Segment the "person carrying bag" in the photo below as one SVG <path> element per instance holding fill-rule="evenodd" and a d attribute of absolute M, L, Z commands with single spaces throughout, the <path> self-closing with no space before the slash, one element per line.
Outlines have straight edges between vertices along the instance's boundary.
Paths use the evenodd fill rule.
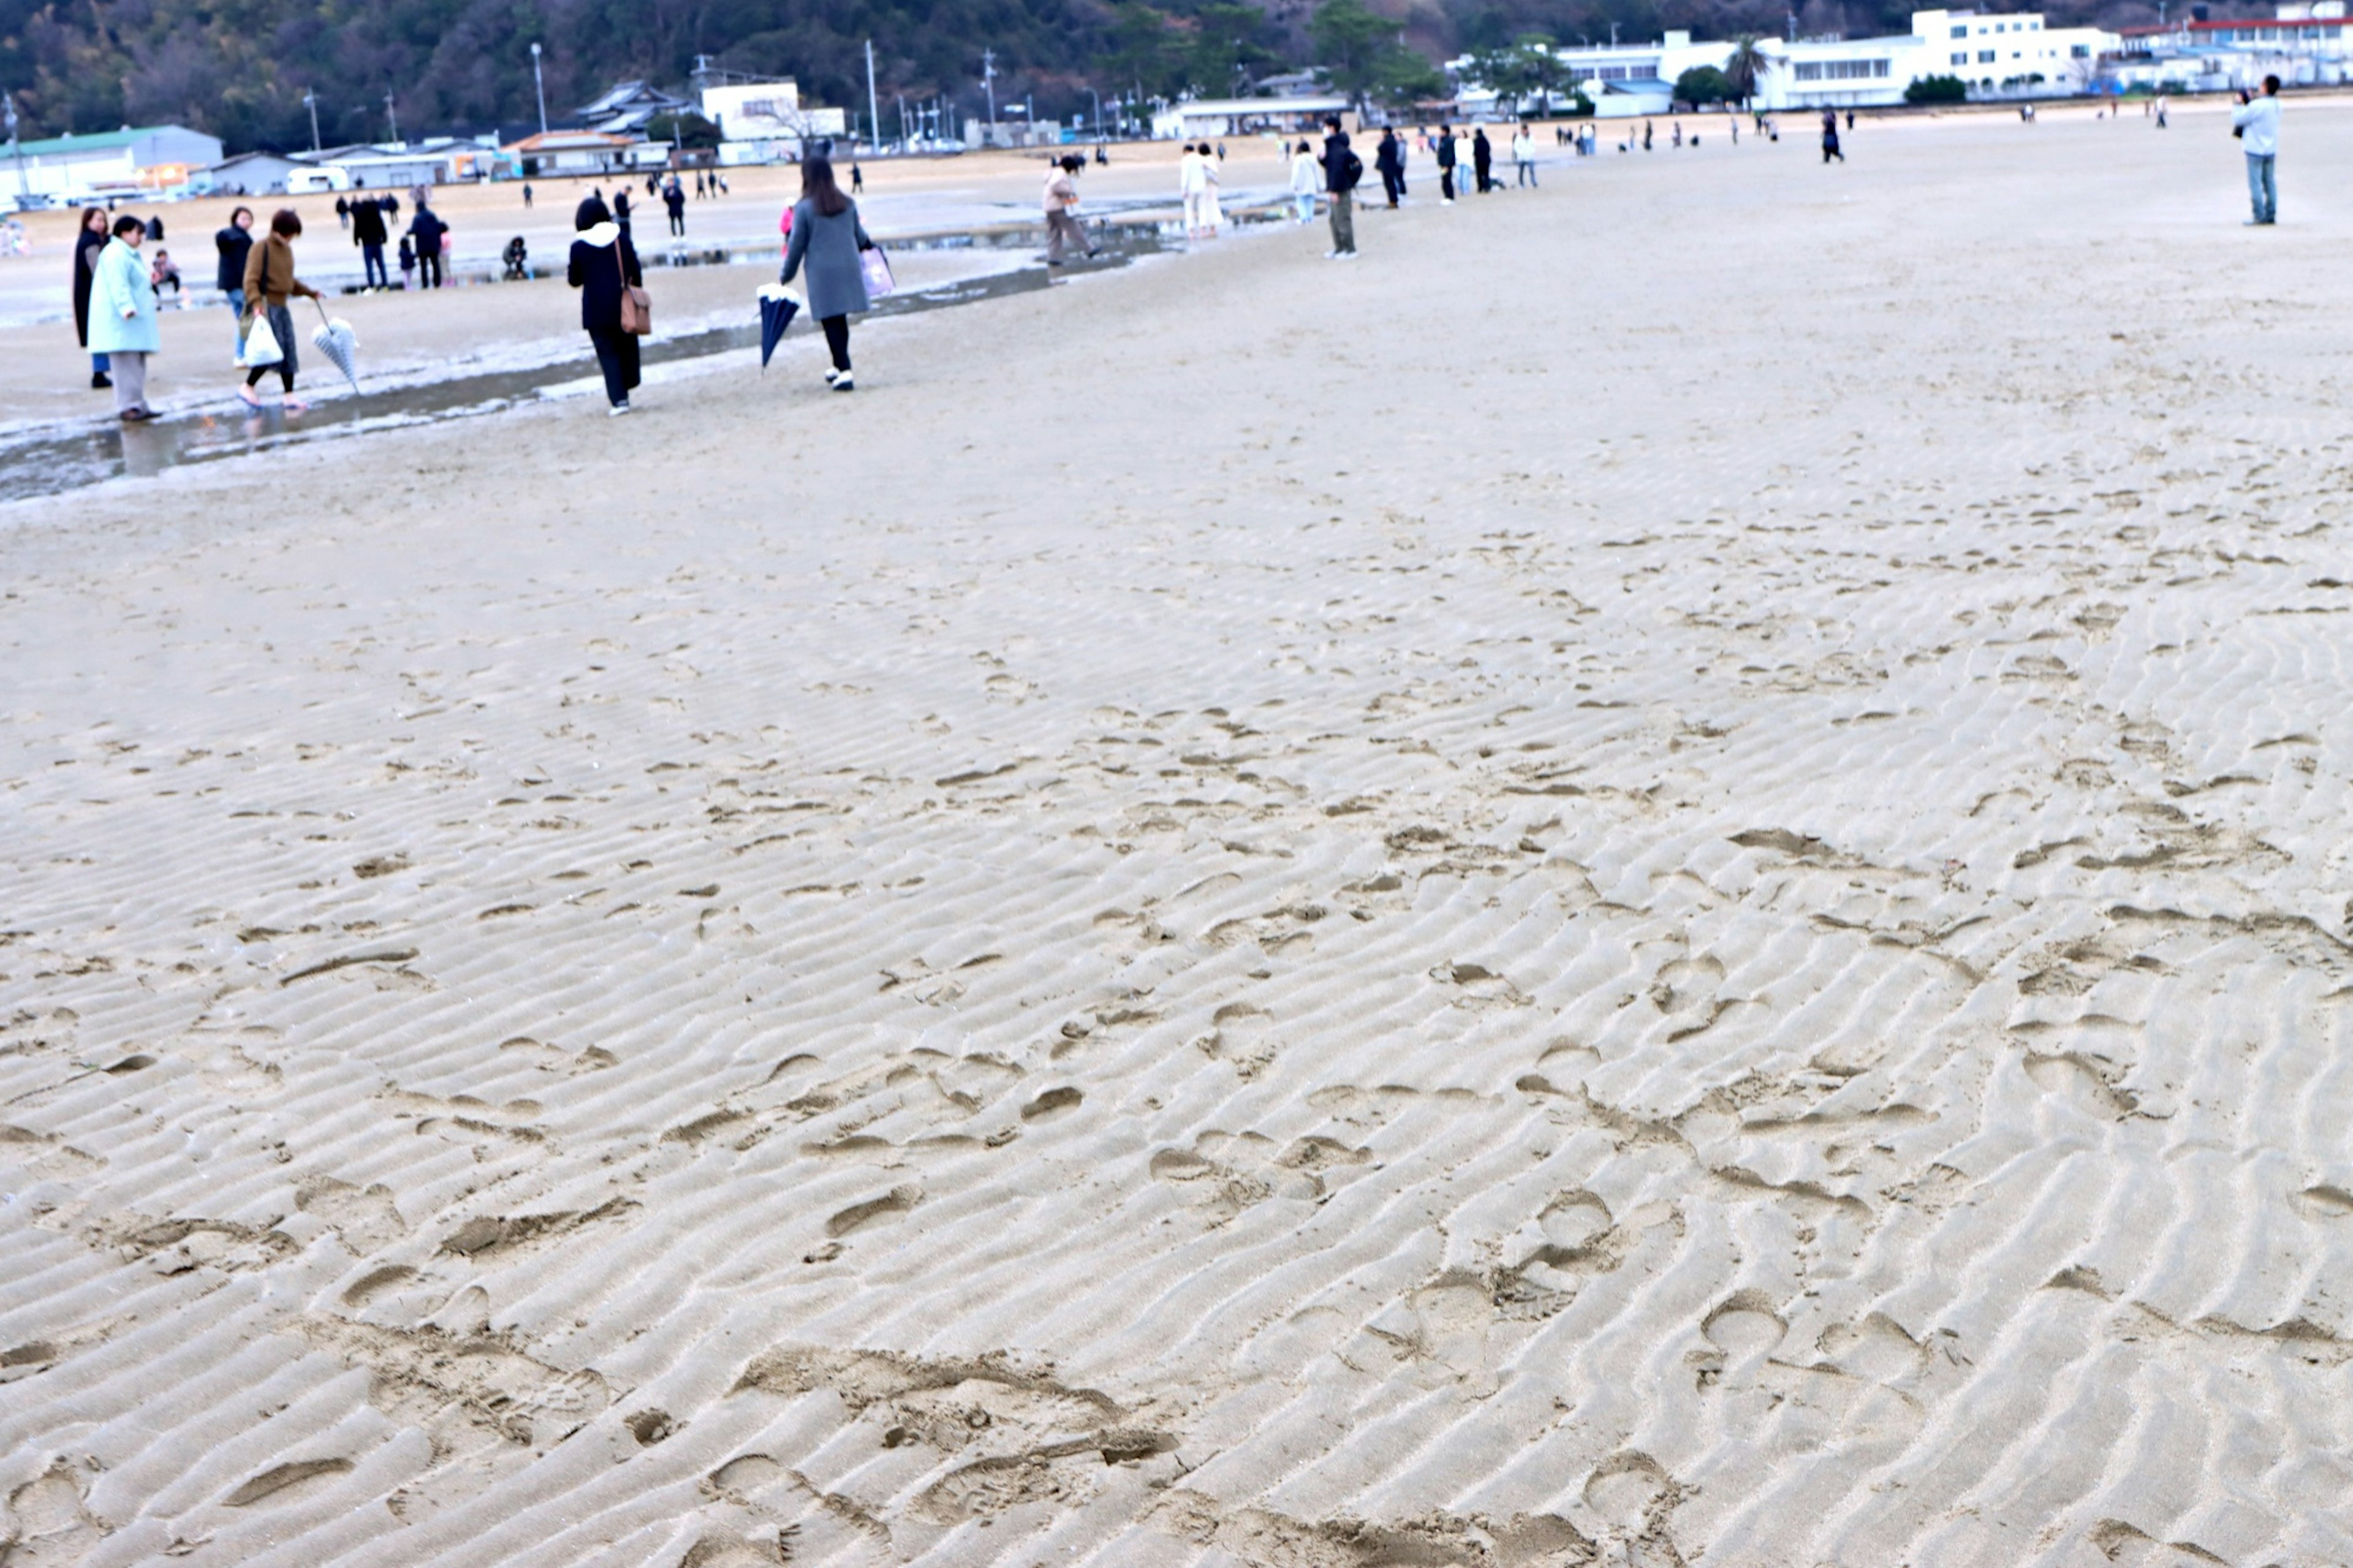
<path fill-rule="evenodd" d="M 793 210 L 790 238 L 779 282 L 789 284 L 807 263 L 808 308 L 825 334 L 831 362 L 824 380 L 834 391 L 852 391 L 849 316 L 871 310 L 872 297 L 894 288 L 886 258 L 862 227 L 854 201 L 840 190 L 828 158 L 813 155 L 802 163 L 802 195 Z"/>
<path fill-rule="evenodd" d="M 581 290 L 581 320 L 596 353 L 613 417 L 630 412 L 629 392 L 641 384 L 639 338 L 651 330 L 650 297 L 645 292 L 640 264 L 628 233 L 615 223 L 603 199 L 593 195 L 580 202 L 575 213 L 575 235 L 569 256 L 567 277 L 571 286 Z"/>

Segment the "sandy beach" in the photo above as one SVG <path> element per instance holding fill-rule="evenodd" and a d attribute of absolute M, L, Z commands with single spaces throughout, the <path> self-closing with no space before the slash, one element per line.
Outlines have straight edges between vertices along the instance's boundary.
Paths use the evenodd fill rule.
<path fill-rule="evenodd" d="M 1543 189 L 1359 216 L 1360 261 L 1327 264 L 1324 229 L 1280 227 L 860 332 L 856 395 L 828 395 L 799 328 L 765 381 L 741 363 L 648 387 L 627 421 L 578 398 L 220 461 L 0 507 L 0 1559 L 99 1565 L 2286 1565 L 2353 1563 L 2353 1034 L 2343 392 L 2353 337 L 2332 285 L 2352 228 L 2353 109 L 2290 105 L 2276 229 L 2246 229 L 2242 163 L 2218 112 L 1863 124 L 1826 170 L 1809 133 L 1545 165 Z"/>

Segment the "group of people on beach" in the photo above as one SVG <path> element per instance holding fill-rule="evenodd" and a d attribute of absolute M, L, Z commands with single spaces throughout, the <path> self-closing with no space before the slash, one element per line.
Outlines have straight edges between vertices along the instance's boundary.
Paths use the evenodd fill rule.
<path fill-rule="evenodd" d="M 92 389 L 111 389 L 118 418 L 133 425 L 156 417 L 146 394 L 148 360 L 161 351 L 159 283 L 164 276 L 160 250 L 153 263 L 141 257 L 142 246 L 161 234 L 161 222 L 93 206 L 81 211 L 74 255 L 73 303 L 79 342 L 91 354 Z M 215 239 L 220 259 L 215 283 L 237 319 L 236 363 L 248 372 L 238 395 L 249 406 L 261 406 L 257 388 L 267 374 L 279 375 L 285 411 L 299 414 L 305 405 L 293 396 L 299 359 L 288 302 L 293 296 L 319 297 L 319 291 L 295 275 L 291 246 L 301 232 L 301 217 L 290 207 L 274 214 L 267 237 L 255 241 L 252 209 L 239 205 Z M 170 284 L 177 291 L 177 272 L 171 270 Z"/>
<path fill-rule="evenodd" d="M 338 196 L 334 206 L 340 224 L 362 252 L 364 289 L 377 291 L 391 288 L 385 250 L 390 240 L 391 226 L 397 223 L 401 205 L 396 195 L 388 193 L 376 196 Z M 416 209 L 408 226 L 402 234 L 396 253 L 405 289 L 417 287 L 420 273 L 424 289 L 440 288 L 445 283 L 447 264 L 454 245 L 451 228 L 430 205 L 424 187 L 413 191 Z"/>

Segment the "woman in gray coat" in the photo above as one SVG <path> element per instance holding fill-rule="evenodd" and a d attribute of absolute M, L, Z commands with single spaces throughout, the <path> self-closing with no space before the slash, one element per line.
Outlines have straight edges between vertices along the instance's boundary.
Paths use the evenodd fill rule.
<path fill-rule="evenodd" d="M 808 310 L 824 332 L 832 361 L 825 380 L 837 392 L 849 392 L 853 385 L 849 346 L 849 314 L 870 310 L 860 253 L 874 247 L 859 219 L 854 202 L 838 187 L 828 158 L 811 155 L 802 164 L 802 196 L 793 208 L 791 231 L 780 281 L 789 284 L 807 260 Z"/>

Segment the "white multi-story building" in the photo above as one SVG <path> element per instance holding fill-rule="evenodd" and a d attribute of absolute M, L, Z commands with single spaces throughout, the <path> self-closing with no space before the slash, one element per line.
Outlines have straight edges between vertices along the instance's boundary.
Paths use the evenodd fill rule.
<path fill-rule="evenodd" d="M 1757 108 L 1782 110 L 1901 104 L 1913 83 L 1929 77 L 1957 77 L 1976 98 L 2019 97 L 2086 91 L 2104 56 L 2118 47 L 2117 35 L 2089 27 L 2048 28 L 2041 13 L 1988 13 L 1938 9 L 1914 12 L 1910 34 L 1858 39 L 1760 39 L 1759 47 L 1772 63 L 1757 82 Z M 1681 74 L 1696 67 L 1725 68 L 1734 47 L 1728 39 L 1694 43 L 1686 32 L 1672 31 L 1653 44 L 1564 48 L 1556 51 L 1602 117 L 1664 113 Z M 1494 105 L 1494 95 L 1475 87 L 1472 60 L 1467 56 L 1448 67 L 1466 84 L 1459 98 L 1471 113 Z"/>

